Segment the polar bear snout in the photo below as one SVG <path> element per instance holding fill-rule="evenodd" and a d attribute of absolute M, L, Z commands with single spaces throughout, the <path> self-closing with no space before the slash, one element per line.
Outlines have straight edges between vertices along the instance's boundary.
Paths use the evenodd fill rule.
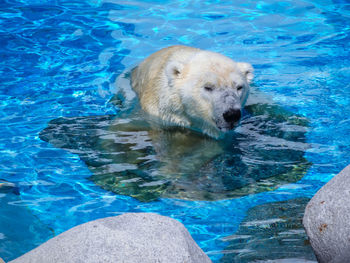
<path fill-rule="evenodd" d="M 241 110 L 239 109 L 232 108 L 223 113 L 223 117 L 225 121 L 229 124 L 232 124 L 231 126 L 233 127 L 233 123 L 234 124 L 240 120 L 241 116 Z"/>
<path fill-rule="evenodd" d="M 225 132 L 226 132 L 235 128 L 240 120 L 242 116 L 241 109 L 238 107 L 228 107 L 230 108 L 226 108 L 223 112 L 222 110 L 221 113 L 217 112 L 218 114 L 216 118 L 215 119 L 216 126 L 220 131 Z"/>

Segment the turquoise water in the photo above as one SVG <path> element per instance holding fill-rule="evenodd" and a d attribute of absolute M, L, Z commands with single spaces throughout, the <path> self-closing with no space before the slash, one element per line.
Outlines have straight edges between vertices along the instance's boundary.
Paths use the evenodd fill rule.
<path fill-rule="evenodd" d="M 0 257 L 10 260 L 26 252 L 50 238 L 78 224 L 102 217 L 118 215 L 127 212 L 154 212 L 175 218 L 184 223 L 200 246 L 215 262 L 248 262 L 256 260 L 284 258 L 299 258 L 314 259 L 310 248 L 307 244 L 300 222 L 306 202 L 319 188 L 349 163 L 350 155 L 350 83 L 350 21 L 350 3 L 346 1 L 222 1 L 79 1 L 0 1 L 0 184 Z M 255 68 L 255 88 L 271 98 L 271 103 L 300 118 L 305 118 L 308 123 L 298 138 L 290 137 L 291 142 L 285 150 L 293 149 L 290 156 L 294 166 L 305 165 L 293 173 L 295 180 L 280 180 L 270 188 L 250 191 L 257 181 L 243 180 L 246 193 L 231 195 L 233 187 L 217 198 L 200 198 L 165 195 L 160 195 L 144 200 L 128 193 L 118 194 L 121 189 L 111 189 L 99 180 L 94 180 L 94 155 L 84 159 L 77 151 L 84 140 L 74 137 L 65 149 L 40 138 L 40 134 L 63 116 L 75 121 L 79 116 L 85 120 L 95 116 L 88 126 L 95 130 L 103 116 L 115 116 L 119 109 L 110 101 L 115 91 L 115 80 L 125 69 L 134 66 L 150 53 L 172 44 L 185 44 L 222 53 L 236 60 L 250 62 Z M 243 136 L 243 142 L 256 142 L 252 147 L 242 146 L 231 156 L 236 147 L 229 147 L 212 162 L 219 168 L 228 168 L 229 174 L 233 174 L 235 165 L 238 156 L 246 157 L 267 138 L 260 128 L 257 137 L 245 137 L 251 130 L 244 130 L 253 116 L 247 109 L 246 116 L 236 134 Z M 292 127 L 281 121 L 272 138 L 286 134 Z M 243 169 L 239 174 L 250 175 L 259 182 L 262 177 L 269 187 L 274 176 L 257 177 Z M 90 144 L 81 146 L 95 154 L 97 148 Z M 211 182 L 215 182 L 215 174 L 202 176 Z M 271 155 L 269 161 L 280 162 L 279 155 Z M 290 165 L 281 170 L 290 173 Z M 78 125 L 75 131 L 88 127 Z M 308 146 L 300 148 L 298 142 Z"/>

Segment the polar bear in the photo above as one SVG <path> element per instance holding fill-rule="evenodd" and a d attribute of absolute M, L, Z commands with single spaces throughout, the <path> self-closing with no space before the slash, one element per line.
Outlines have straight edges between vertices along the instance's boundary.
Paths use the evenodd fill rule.
<path fill-rule="evenodd" d="M 40 134 L 40 139 L 78 155 L 86 164 L 92 173 L 89 180 L 109 191 L 134 197 L 142 201 L 151 201 L 161 197 L 194 200 L 214 200 L 232 198 L 274 189 L 281 185 L 299 180 L 310 165 L 304 157 L 305 151 L 308 147 L 306 137 L 308 122 L 304 117 L 292 113 L 273 103 L 273 99 L 257 89 L 252 89 L 244 107 L 247 118 L 242 119 L 238 128 L 232 132 L 224 133 L 234 127 L 240 116 L 240 110 L 248 97 L 249 85 L 253 77 L 253 69 L 249 64 L 236 62 L 219 54 L 183 46 L 174 46 L 162 50 L 145 59 L 137 68 L 126 70 L 115 81 L 115 94 L 110 102 L 118 107 L 118 113 L 114 115 L 59 118 L 51 121 Z M 203 132 L 210 135 L 203 137 Z M 226 135 L 220 138 L 221 133 Z"/>
<path fill-rule="evenodd" d="M 151 55 L 132 70 L 131 77 L 132 88 L 137 93 L 142 109 L 147 113 L 165 125 L 185 127 L 200 131 L 214 138 L 218 138 L 225 132 L 234 128 L 241 117 L 241 111 L 247 99 L 249 92 L 249 85 L 253 78 L 253 68 L 249 63 L 236 62 L 225 56 L 217 53 L 190 47 L 177 45 L 165 48 Z"/>

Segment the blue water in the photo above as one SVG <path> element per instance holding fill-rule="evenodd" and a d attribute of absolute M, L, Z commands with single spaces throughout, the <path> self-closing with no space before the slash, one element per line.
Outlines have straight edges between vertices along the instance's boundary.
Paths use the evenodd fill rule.
<path fill-rule="evenodd" d="M 0 257 L 11 260 L 58 234 L 78 224 L 102 217 L 118 215 L 127 212 L 154 212 L 175 218 L 184 223 L 200 246 L 215 262 L 240 262 L 247 250 L 230 249 L 229 237 L 242 231 L 250 211 L 273 202 L 291 201 L 302 208 L 305 203 L 292 201 L 310 197 L 323 185 L 350 162 L 350 4 L 347 0 L 321 1 L 218 1 L 101 1 L 97 0 L 85 1 L 28 1 L 0 0 L 0 183 Z M 236 60 L 252 63 L 255 69 L 255 86 L 262 92 L 270 95 L 276 104 L 295 114 L 306 117 L 310 124 L 306 137 L 309 148 L 305 150 L 304 158 L 312 164 L 302 179 L 267 192 L 262 192 L 236 198 L 213 201 L 192 201 L 179 199 L 163 198 L 148 202 L 104 190 L 89 179 L 92 173 L 78 155 L 56 147 L 40 139 L 39 134 L 52 120 L 63 117 L 114 115 L 118 109 L 109 101 L 115 91 L 114 80 L 125 69 L 135 65 L 152 52 L 172 44 L 185 44 L 222 53 Z M 266 259 L 286 257 L 310 258 L 309 252 L 284 255 L 278 255 L 279 247 L 270 248 Z M 255 253 L 251 259 L 260 259 Z"/>

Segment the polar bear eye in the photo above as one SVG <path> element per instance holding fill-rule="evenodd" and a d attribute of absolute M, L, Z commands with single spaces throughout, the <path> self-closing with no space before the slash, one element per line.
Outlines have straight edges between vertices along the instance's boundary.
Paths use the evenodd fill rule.
<path fill-rule="evenodd" d="M 213 86 L 204 86 L 204 89 L 209 92 L 212 92 L 214 88 Z"/>
<path fill-rule="evenodd" d="M 239 91 L 243 89 L 243 87 L 244 86 L 240 85 L 238 86 L 237 87 L 238 92 Z"/>

